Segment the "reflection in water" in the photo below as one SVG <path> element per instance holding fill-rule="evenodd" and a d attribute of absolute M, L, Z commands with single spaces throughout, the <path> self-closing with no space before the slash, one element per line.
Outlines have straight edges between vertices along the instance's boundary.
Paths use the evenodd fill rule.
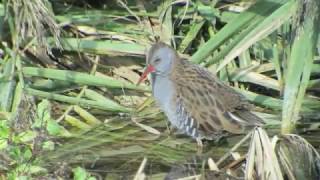
<path fill-rule="evenodd" d="M 237 178 L 230 175 L 225 172 L 216 170 L 211 170 L 208 166 L 208 162 L 206 157 L 196 156 L 195 156 L 179 164 L 172 166 L 171 169 L 167 175 L 166 174 L 165 180 L 173 180 L 183 178 L 198 179 L 202 178 L 205 179 L 226 180 L 226 179 L 231 180 L 237 180 L 242 178 Z"/>

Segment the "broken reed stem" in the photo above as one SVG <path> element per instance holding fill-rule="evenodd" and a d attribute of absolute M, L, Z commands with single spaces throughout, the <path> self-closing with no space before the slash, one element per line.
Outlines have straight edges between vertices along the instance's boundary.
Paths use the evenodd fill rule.
<path fill-rule="evenodd" d="M 70 105 L 72 106 L 68 106 L 67 110 L 60 116 L 57 120 L 58 123 L 64 119 L 66 115 L 67 116 L 73 109 L 74 105 Z M 89 74 L 94 75 L 96 71 L 98 63 L 99 63 L 100 57 L 101 56 L 96 56 L 95 61 L 94 59 L 94 63 Z M 83 95 L 85 91 L 88 87 L 86 84 L 85 86 L 83 86 L 80 92 L 80 93 L 75 97 L 79 99 L 82 98 Z"/>
<path fill-rule="evenodd" d="M 243 143 L 249 139 L 252 134 L 252 132 L 249 133 L 236 144 L 224 155 L 218 160 L 216 164 L 219 166 L 220 164 L 230 156 L 232 152 L 239 148 Z"/>
<path fill-rule="evenodd" d="M 143 160 L 144 161 L 142 161 L 138 170 L 134 178 L 134 180 L 141 180 L 145 178 L 145 176 L 143 172 L 143 171 L 145 167 L 147 162 L 147 158 L 145 156 Z"/>

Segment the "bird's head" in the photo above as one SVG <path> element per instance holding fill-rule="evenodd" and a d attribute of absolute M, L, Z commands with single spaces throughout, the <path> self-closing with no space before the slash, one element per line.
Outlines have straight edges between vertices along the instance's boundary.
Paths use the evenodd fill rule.
<path fill-rule="evenodd" d="M 138 82 L 138 84 L 139 84 L 144 81 L 149 73 L 153 73 L 161 75 L 168 75 L 171 70 L 175 60 L 179 58 L 177 53 L 174 49 L 162 42 L 158 42 L 152 46 L 149 51 L 147 55 L 147 66 L 144 72 L 141 76 Z"/>

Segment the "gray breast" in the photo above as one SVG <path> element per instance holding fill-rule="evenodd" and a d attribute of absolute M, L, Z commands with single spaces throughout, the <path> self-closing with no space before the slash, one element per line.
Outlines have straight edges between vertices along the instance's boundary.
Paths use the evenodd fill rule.
<path fill-rule="evenodd" d="M 181 123 L 177 117 L 176 108 L 176 102 L 172 101 L 176 93 L 176 91 L 172 82 L 169 78 L 168 76 L 163 76 L 154 74 L 151 74 L 152 89 L 152 93 L 157 103 L 160 107 L 160 108 L 166 115 L 171 123 L 178 128 L 181 126 Z"/>

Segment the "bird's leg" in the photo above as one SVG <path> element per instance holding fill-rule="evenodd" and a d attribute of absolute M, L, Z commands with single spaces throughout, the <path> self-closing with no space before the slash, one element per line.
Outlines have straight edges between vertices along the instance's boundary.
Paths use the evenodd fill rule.
<path fill-rule="evenodd" d="M 166 126 L 167 128 L 165 132 L 166 132 L 168 136 L 174 135 L 176 130 L 176 129 L 172 124 L 166 123 Z"/>
<path fill-rule="evenodd" d="M 203 148 L 203 144 L 201 138 L 196 138 L 197 144 L 197 154 L 200 154 L 198 155 L 202 154 Z"/>
<path fill-rule="evenodd" d="M 203 144 L 201 139 L 200 138 L 196 138 L 197 143 L 198 147 L 199 147 L 203 148 Z"/>

